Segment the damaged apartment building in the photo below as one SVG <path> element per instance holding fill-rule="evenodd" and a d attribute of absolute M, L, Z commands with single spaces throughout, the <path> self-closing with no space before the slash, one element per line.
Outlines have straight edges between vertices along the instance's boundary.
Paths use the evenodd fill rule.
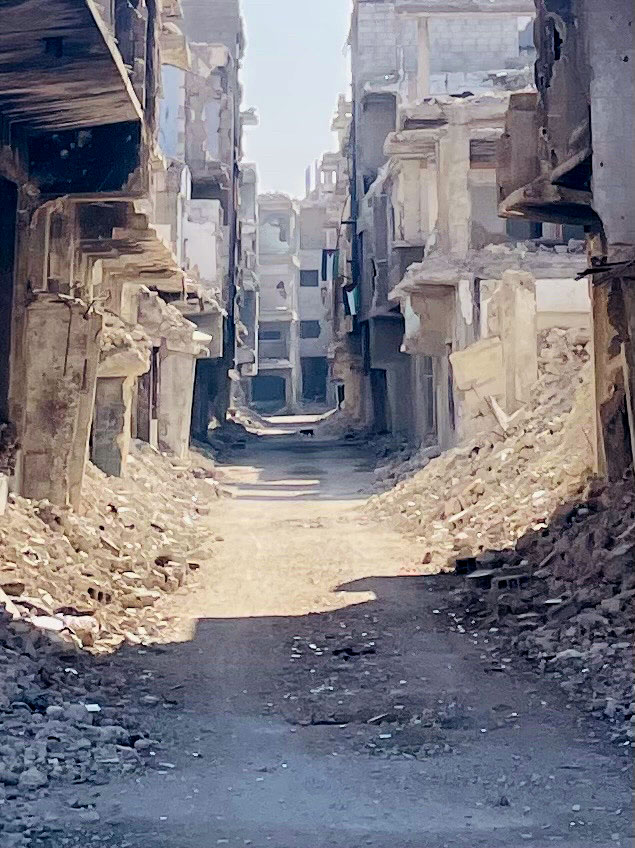
<path fill-rule="evenodd" d="M 299 205 L 299 246 L 300 278 L 299 299 L 300 333 L 301 397 L 305 408 L 334 407 L 337 402 L 329 361 L 333 327 L 332 310 L 334 281 L 339 272 L 337 242 L 343 206 L 346 200 L 345 161 L 338 153 L 325 153 L 313 168 L 308 168 L 306 174 L 306 195 Z"/>
<path fill-rule="evenodd" d="M 334 277 L 337 273 L 337 235 L 341 214 L 341 195 L 337 195 L 339 156 L 326 154 L 314 170 L 308 169 L 306 198 L 298 202 L 283 194 L 263 194 L 258 199 L 258 233 L 260 305 L 258 353 L 258 373 L 250 382 L 246 394 L 251 406 L 263 412 L 319 411 L 335 405 L 328 358 L 332 335 L 332 294 Z"/>
<path fill-rule="evenodd" d="M 333 370 L 349 414 L 362 425 L 419 443 L 448 448 L 518 409 L 537 376 L 536 338 L 539 330 L 558 325 L 589 332 L 590 310 L 587 286 L 574 278 L 584 261 L 584 228 L 576 221 L 508 220 L 498 217 L 497 146 L 504 132 L 507 109 L 515 91 L 531 91 L 534 5 L 526 0 L 505 0 L 440 3 L 435 0 L 356 1 L 353 12 L 350 38 L 353 80 L 350 116 L 340 115 L 342 153 L 349 158 L 350 198 L 339 239 L 341 276 L 334 302 Z"/>
<path fill-rule="evenodd" d="M 628 0 L 608 0 L 602 4 L 587 0 L 536 0 L 535 38 L 537 51 L 536 91 L 511 94 L 505 132 L 500 142 L 498 175 L 500 214 L 512 222 L 542 221 L 546 227 L 584 227 L 587 257 L 580 257 L 578 268 L 582 277 L 590 282 L 595 373 L 596 435 L 595 441 L 596 471 L 616 480 L 633 464 L 635 437 L 634 414 L 635 394 L 635 154 L 633 140 L 633 109 L 635 90 L 633 63 L 633 4 Z"/>
<path fill-rule="evenodd" d="M 254 408 L 263 412 L 295 411 L 299 403 L 300 384 L 298 291 L 299 287 L 299 263 L 297 255 L 297 211 L 295 202 L 285 194 L 271 193 L 258 196 L 258 254 L 260 305 L 258 337 L 258 373 L 250 381 L 247 400 Z"/>
<path fill-rule="evenodd" d="M 197 363 L 192 429 L 194 435 L 205 438 L 210 420 L 223 421 L 241 375 L 250 376 L 256 363 L 258 308 L 258 288 L 255 257 L 255 206 L 246 202 L 250 192 L 247 186 L 256 184 L 255 166 L 241 166 L 243 128 L 258 123 L 253 109 L 241 110 L 242 88 L 239 75 L 245 44 L 239 0 L 183 0 L 186 33 L 191 56 L 191 70 L 186 75 L 183 108 L 185 116 L 185 163 L 191 175 L 191 217 L 197 228 L 186 241 L 190 251 L 186 267 L 204 277 L 205 289 L 215 291 L 224 310 L 218 356 L 201 359 Z M 208 310 L 202 308 L 199 315 L 187 315 L 205 332 L 210 329 Z M 209 236 L 210 226 L 218 236 L 218 251 L 211 249 Z"/>
<path fill-rule="evenodd" d="M 0 371 L 2 470 L 18 493 L 60 504 L 79 504 L 86 457 L 111 475 L 124 474 L 130 439 L 136 437 L 182 457 L 188 449 L 195 378 L 201 362 L 233 366 L 233 289 L 238 278 L 237 198 L 240 127 L 238 82 L 226 69 L 239 63 L 239 37 L 233 40 L 226 59 L 216 59 L 222 81 L 210 80 L 208 60 L 218 39 L 210 31 L 208 45 L 188 44 L 181 0 L 105 0 L 98 2 L 18 0 L 0 5 L 0 62 L 4 79 L 0 100 L 0 270 L 3 326 Z M 222 190 L 208 154 L 204 138 L 219 135 L 219 127 L 196 125 L 194 109 L 187 109 L 187 98 L 198 95 L 197 87 L 208 87 L 207 98 L 219 104 L 218 117 L 232 125 L 225 135 L 233 141 Z M 229 394 L 219 376 L 200 407 L 208 414 L 215 397 Z M 237 2 L 216 4 L 237 9 Z M 233 85 L 230 109 L 226 92 Z"/>

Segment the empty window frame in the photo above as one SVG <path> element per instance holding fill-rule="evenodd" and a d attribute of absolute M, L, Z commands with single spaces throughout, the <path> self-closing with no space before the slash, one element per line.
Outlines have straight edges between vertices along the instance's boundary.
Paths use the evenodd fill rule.
<path fill-rule="evenodd" d="M 300 270 L 300 287 L 319 287 L 319 270 Z"/>
<path fill-rule="evenodd" d="M 320 322 L 317 320 L 306 320 L 300 322 L 300 337 L 304 339 L 314 339 L 319 338 L 321 331 Z"/>
<path fill-rule="evenodd" d="M 278 341 L 282 339 L 282 334 L 280 330 L 269 330 L 259 329 L 259 341 Z"/>
<path fill-rule="evenodd" d="M 436 392 L 434 376 L 434 366 L 432 357 L 424 355 L 421 360 L 420 371 L 420 375 L 424 405 L 424 426 L 426 434 L 436 434 L 437 427 L 436 414 Z"/>

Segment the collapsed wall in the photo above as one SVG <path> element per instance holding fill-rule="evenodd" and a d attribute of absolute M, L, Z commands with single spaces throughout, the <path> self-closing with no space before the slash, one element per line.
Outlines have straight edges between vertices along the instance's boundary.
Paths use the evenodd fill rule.
<path fill-rule="evenodd" d="M 213 480 L 196 480 L 189 462 L 168 458 L 139 441 L 133 449 L 127 478 L 110 478 L 90 464 L 84 484 L 82 513 L 57 507 L 46 501 L 33 501 L 13 495 L 0 528 L 0 601 L 14 616 L 32 626 L 54 634 L 67 643 L 99 653 L 111 651 L 124 642 L 159 636 L 167 621 L 152 609 L 166 592 L 175 591 L 204 560 L 210 557 L 213 538 L 203 522 L 210 509 L 209 501 L 222 493 Z M 201 469 L 197 474 L 213 473 Z"/>
<path fill-rule="evenodd" d="M 424 562 L 433 570 L 456 570 L 465 580 L 454 598 L 452 617 L 454 627 L 484 628 L 490 630 L 489 647 L 497 671 L 508 667 L 511 646 L 528 657 L 542 673 L 551 675 L 579 707 L 614 724 L 613 740 L 626 745 L 635 738 L 632 678 L 633 600 L 635 593 L 635 490 L 630 476 L 609 486 L 593 477 L 593 423 L 592 374 L 588 348 L 576 331 L 552 330 L 542 336 L 539 357 L 539 377 L 526 407 L 511 420 L 507 434 L 499 429 L 432 460 L 424 448 L 407 461 L 379 468 L 381 485 L 395 481 L 394 488 L 372 498 L 368 509 L 418 537 Z M 496 634 L 503 636 L 497 649 Z"/>
<path fill-rule="evenodd" d="M 7 838 L 16 848 L 32 844 L 27 835 L 55 840 L 56 820 L 32 816 L 28 804 L 51 784 L 99 785 L 114 775 L 128 774 L 142 767 L 153 744 L 141 711 L 162 701 L 150 692 L 131 702 L 126 674 L 111 655 L 121 644 L 145 644 L 172 638 L 174 622 L 167 599 L 212 555 L 215 538 L 206 518 L 214 501 L 222 494 L 209 460 L 199 456 L 191 463 L 161 455 L 144 443 L 136 443 L 131 453 L 127 478 L 109 478 L 90 464 L 84 482 L 82 513 L 12 496 L 0 526 L 0 811 L 0 842 Z M 98 820 L 88 801 L 78 802 L 80 821 L 87 823 Z"/>
<path fill-rule="evenodd" d="M 425 549 L 423 558 L 441 570 L 454 568 L 454 558 L 467 551 L 473 555 L 486 550 L 512 547 L 522 535 L 544 523 L 559 504 L 582 495 L 593 464 L 593 428 L 588 341 L 580 331 L 553 329 L 540 335 L 539 378 L 531 391 L 529 403 L 506 423 L 507 431 L 499 423 L 488 433 L 475 436 L 464 444 L 435 457 L 433 448 L 423 448 L 405 462 L 396 461 L 377 469 L 378 487 L 394 486 L 369 500 L 368 508 L 377 515 L 391 520 L 402 530 L 418 536 Z"/>

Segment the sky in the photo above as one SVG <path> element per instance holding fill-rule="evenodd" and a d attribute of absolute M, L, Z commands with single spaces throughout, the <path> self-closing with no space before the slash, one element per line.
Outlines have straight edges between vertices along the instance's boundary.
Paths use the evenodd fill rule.
<path fill-rule="evenodd" d="M 259 172 L 260 192 L 282 191 L 297 197 L 304 197 L 305 169 L 325 151 L 335 149 L 336 143 L 330 125 L 339 93 L 346 93 L 348 81 L 346 44 L 351 8 L 350 0 L 242 0 L 248 48 L 243 62 L 244 107 L 256 107 L 260 120 L 260 127 L 245 127 L 245 160 L 256 162 Z"/>

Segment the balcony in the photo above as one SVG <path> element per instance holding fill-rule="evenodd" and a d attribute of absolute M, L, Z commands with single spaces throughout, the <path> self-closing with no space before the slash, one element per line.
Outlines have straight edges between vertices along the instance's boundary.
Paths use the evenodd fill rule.
<path fill-rule="evenodd" d="M 13 147 L 22 142 L 26 154 L 24 164 L 30 178 L 47 195 L 87 195 L 96 194 L 132 198 L 141 196 L 148 188 L 149 171 L 144 153 L 145 141 L 143 104 L 146 98 L 145 84 L 136 92 L 130 77 L 134 68 L 126 64 L 119 44 L 107 22 L 114 6 L 101 7 L 91 0 L 5 0 L 0 6 L 0 119 L 6 141 Z M 146 97 L 154 97 L 154 90 L 149 90 Z M 146 27 L 156 23 L 144 20 Z"/>
<path fill-rule="evenodd" d="M 142 111 L 114 37 L 91 0 L 13 0 L 0 4 L 0 114 L 9 122 L 18 121 L 37 131 L 69 129 L 141 120 Z"/>
<path fill-rule="evenodd" d="M 598 216 L 591 206 L 592 153 L 589 104 L 590 86 L 585 38 L 574 36 L 576 29 L 576 13 L 572 4 L 562 4 L 558 14 L 552 14 L 540 3 L 535 28 L 538 56 L 535 69 L 537 93 L 518 92 L 511 95 L 505 130 L 499 142 L 497 177 L 499 189 L 499 215 L 510 218 L 519 217 L 539 221 L 595 226 L 599 224 Z"/>

